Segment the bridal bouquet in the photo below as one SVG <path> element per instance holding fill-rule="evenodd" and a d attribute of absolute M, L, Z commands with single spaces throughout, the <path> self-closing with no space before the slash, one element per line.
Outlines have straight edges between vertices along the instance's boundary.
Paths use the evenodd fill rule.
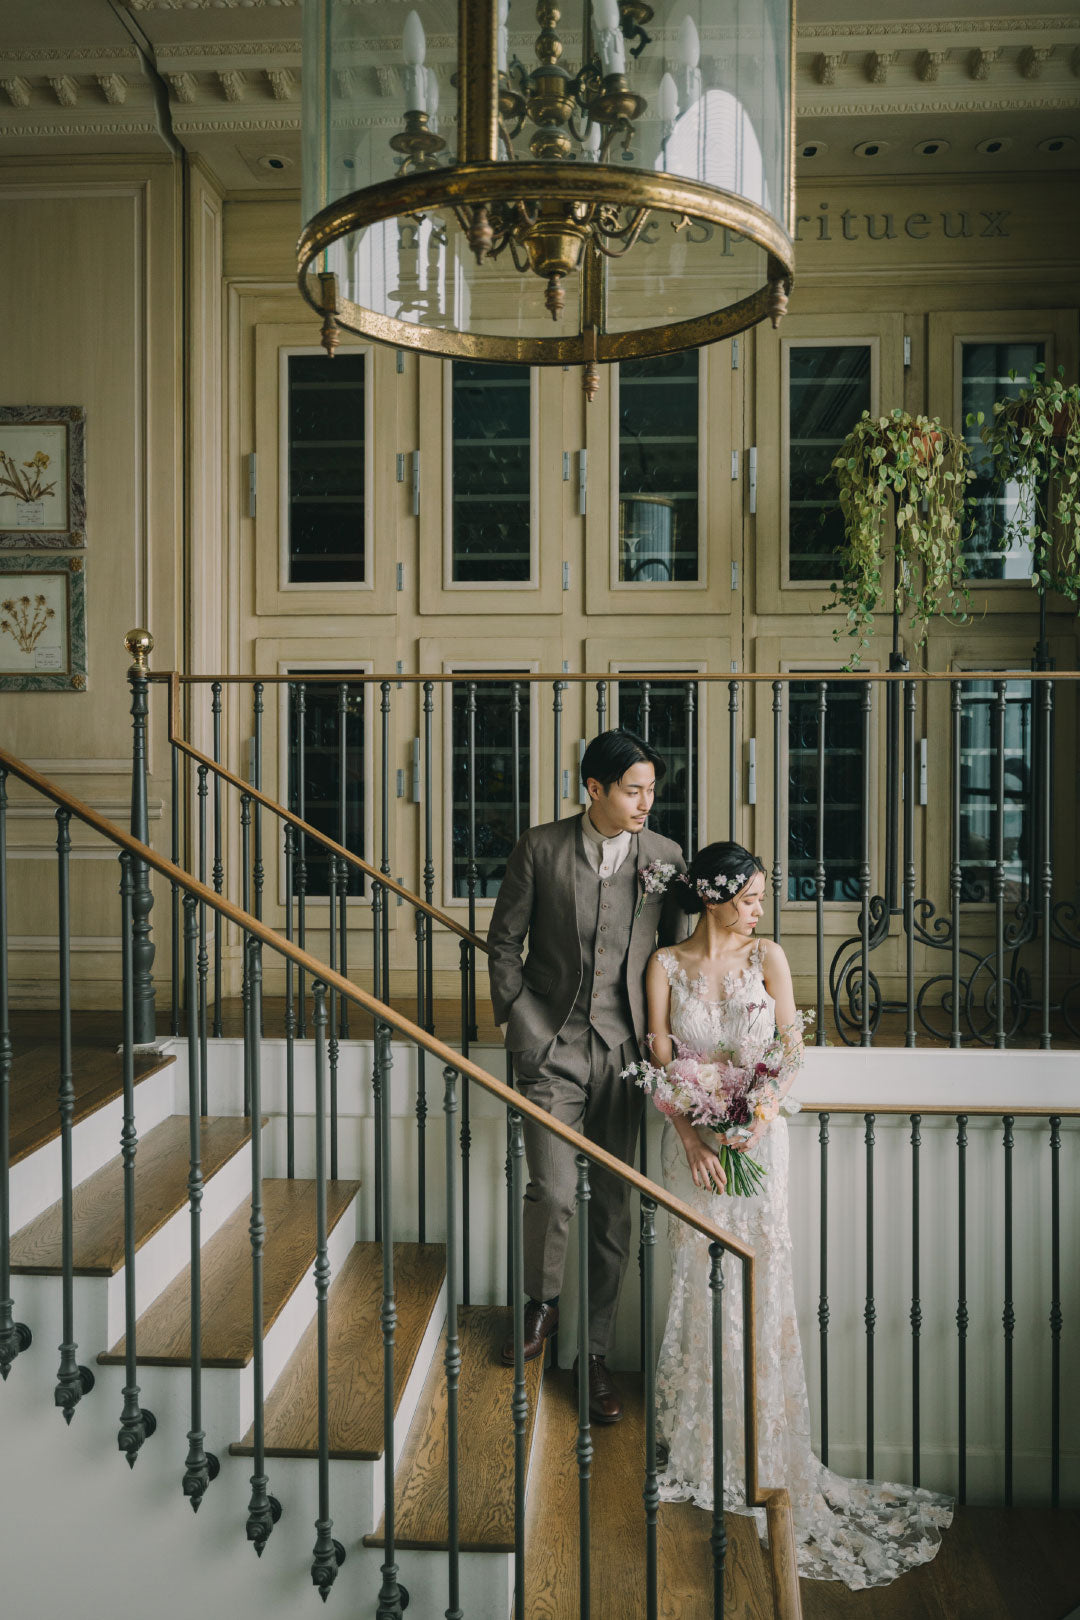
<path fill-rule="evenodd" d="M 771 1122 L 781 1110 L 782 1091 L 789 1076 L 802 1065 L 802 1045 L 791 1051 L 787 1043 L 793 1033 L 800 1032 L 812 1021 L 813 1013 L 797 1013 L 795 1022 L 781 1031 L 774 1027 L 755 1035 L 756 1014 L 765 1010 L 765 1003 L 751 1009 L 750 1028 L 739 1050 L 721 1049 L 707 1057 L 673 1040 L 676 1057 L 664 1067 L 643 1060 L 622 1072 L 649 1094 L 660 1111 L 668 1115 L 686 1115 L 694 1126 L 705 1126 L 727 1139 L 716 1148 L 727 1182 L 727 1192 L 735 1196 L 749 1196 L 759 1191 L 767 1173 L 759 1163 L 734 1145 L 748 1140 L 757 1122 Z"/>

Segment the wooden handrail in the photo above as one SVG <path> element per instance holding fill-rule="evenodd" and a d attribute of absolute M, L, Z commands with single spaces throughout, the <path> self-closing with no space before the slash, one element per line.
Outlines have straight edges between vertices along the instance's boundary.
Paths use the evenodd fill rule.
<path fill-rule="evenodd" d="M 398 686 L 431 683 L 442 685 L 514 681 L 524 685 L 561 683 L 565 685 L 601 682 L 612 685 L 643 680 L 652 684 L 751 684 L 821 680 L 827 684 L 849 682 L 885 684 L 913 681 L 921 683 L 967 681 L 1080 681 L 1080 671 L 988 670 L 941 671 L 795 670 L 769 672 L 712 673 L 689 671 L 679 673 L 628 670 L 574 673 L 463 670 L 456 672 L 384 673 L 344 670 L 337 672 L 254 674 L 186 674 L 175 671 L 145 671 L 149 681 L 165 684 L 175 679 L 184 686 L 218 683 L 223 685 L 344 684 L 392 683 Z"/>
<path fill-rule="evenodd" d="M 806 1102 L 800 1103 L 800 1111 L 814 1113 L 912 1115 L 954 1117 L 961 1114 L 969 1116 L 997 1118 L 1007 1115 L 1018 1117 L 1080 1117 L 1080 1107 L 1012 1105 L 990 1106 L 986 1104 L 948 1103 L 921 1104 L 870 1103 L 832 1103 Z"/>
<path fill-rule="evenodd" d="M 435 907 L 309 823 L 190 744 L 174 730 L 174 704 L 170 703 L 169 742 L 189 757 L 215 774 L 220 778 L 368 876 L 372 880 L 456 934 L 474 948 L 487 954 L 489 950 L 486 940 L 471 931 L 448 914 Z"/>

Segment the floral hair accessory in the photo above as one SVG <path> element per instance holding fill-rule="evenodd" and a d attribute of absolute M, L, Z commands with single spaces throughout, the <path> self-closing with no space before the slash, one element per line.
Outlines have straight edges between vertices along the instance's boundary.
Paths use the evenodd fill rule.
<path fill-rule="evenodd" d="M 692 881 L 688 878 L 684 879 L 688 886 L 695 891 L 702 900 L 714 903 L 721 903 L 733 897 L 747 884 L 752 874 L 748 872 L 728 877 L 721 874 L 712 879 L 701 877 Z"/>
<path fill-rule="evenodd" d="M 642 892 L 634 915 L 635 921 L 641 913 L 648 895 L 663 895 L 677 874 L 677 868 L 671 863 L 655 860 L 640 868 L 638 876 L 642 886 Z"/>

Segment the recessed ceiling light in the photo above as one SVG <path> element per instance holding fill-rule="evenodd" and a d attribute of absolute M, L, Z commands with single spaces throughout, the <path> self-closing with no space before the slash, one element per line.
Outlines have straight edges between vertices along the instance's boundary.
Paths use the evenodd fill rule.
<path fill-rule="evenodd" d="M 859 143 L 853 149 L 854 155 L 869 159 L 877 157 L 887 152 L 890 142 L 882 140 L 873 140 Z"/>
<path fill-rule="evenodd" d="M 257 160 L 259 167 L 273 173 L 278 173 L 292 166 L 293 159 L 277 154 L 263 154 Z"/>
<path fill-rule="evenodd" d="M 800 156 L 804 158 L 813 158 L 819 156 L 827 151 L 827 143 L 819 140 L 814 140 L 802 145 L 800 149 Z"/>
<path fill-rule="evenodd" d="M 1008 150 L 1012 143 L 1012 137 L 991 137 L 977 143 L 976 151 L 982 154 L 994 156 Z"/>
<path fill-rule="evenodd" d="M 918 155 L 926 157 L 941 156 L 949 150 L 950 144 L 947 140 L 939 139 L 929 139 L 917 143 L 913 150 Z"/>
<path fill-rule="evenodd" d="M 1076 143 L 1072 137 L 1064 136 L 1046 138 L 1038 143 L 1038 150 L 1045 153 L 1056 154 L 1072 149 Z"/>

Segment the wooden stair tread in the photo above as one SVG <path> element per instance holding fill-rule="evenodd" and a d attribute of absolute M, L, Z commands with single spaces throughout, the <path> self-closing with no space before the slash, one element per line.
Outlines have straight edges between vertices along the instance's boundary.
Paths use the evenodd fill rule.
<path fill-rule="evenodd" d="M 382 1246 L 378 1243 L 365 1242 L 354 1245 L 328 1296 L 329 1448 L 331 1459 L 374 1460 L 383 1454 Z M 317 1322 L 312 1322 L 267 1399 L 264 1418 L 265 1450 L 268 1456 L 318 1456 L 317 1372 Z M 395 1291 L 397 1306 L 394 1369 L 396 1411 L 439 1296 L 445 1275 L 445 1250 L 442 1245 L 394 1244 Z M 242 1441 L 229 1447 L 233 1455 L 253 1455 L 253 1427 Z"/>
<path fill-rule="evenodd" d="M 593 1425 L 590 1500 L 591 1595 L 593 1620 L 620 1620 L 645 1612 L 645 1519 L 643 1502 L 645 1438 L 643 1390 L 639 1374 L 613 1374 L 625 1407 L 622 1421 L 614 1425 Z M 571 1372 L 556 1372 L 545 1379 L 526 1514 L 526 1620 L 559 1620 L 578 1611 L 579 1569 L 577 1431 L 577 1401 Z M 666 1620 L 713 1620 L 713 1582 L 710 1544 L 711 1515 L 692 1503 L 660 1503 L 657 1533 L 659 1614 Z M 726 1513 L 725 1612 L 728 1620 L 773 1620 L 770 1578 L 752 1517 Z"/>
<path fill-rule="evenodd" d="M 205 1367 L 244 1367 L 252 1357 L 250 1203 L 246 1199 L 202 1248 L 202 1360 Z M 263 1332 L 269 1329 L 316 1257 L 316 1186 L 312 1180 L 265 1180 L 262 1187 L 265 1230 L 263 1297 Z M 144 1312 L 137 1323 L 137 1360 L 142 1365 L 189 1366 L 190 1362 L 190 1267 L 186 1267 Z M 356 1181 L 330 1181 L 327 1188 L 328 1229 L 332 1230 L 351 1205 L 361 1184 Z M 124 1338 L 97 1359 L 102 1364 L 122 1363 L 126 1357 Z"/>
<path fill-rule="evenodd" d="M 135 1163 L 135 1243 L 139 1249 L 188 1201 L 189 1131 L 187 1116 L 172 1116 L 147 1133 L 138 1144 Z M 73 1190 L 73 1250 L 76 1275 L 113 1276 L 124 1264 L 124 1202 L 122 1158 L 117 1157 Z M 62 1268 L 62 1203 L 58 1201 L 14 1235 L 11 1247 L 11 1268 L 14 1273 L 43 1275 L 59 1273 Z M 232 1117 L 208 1117 L 200 1122 L 200 1149 L 204 1179 L 208 1179 L 251 1139 L 250 1120 Z"/>
<path fill-rule="evenodd" d="M 58 1109 L 59 1061 L 58 1043 L 54 1041 L 17 1047 L 11 1070 L 9 1164 L 14 1165 L 61 1135 Z M 114 1049 L 78 1045 L 72 1049 L 72 1082 L 75 1095 L 73 1121 L 75 1125 L 123 1093 L 122 1055 Z M 135 1084 L 175 1062 L 174 1054 L 145 1055 L 135 1057 Z"/>
<path fill-rule="evenodd" d="M 514 1546 L 514 1437 L 511 1410 L 514 1370 L 503 1365 L 498 1354 L 502 1343 L 512 1330 L 512 1314 L 507 1308 L 470 1306 L 459 1309 L 461 1368 L 459 1391 L 459 1530 L 461 1551 L 512 1553 Z M 448 1544 L 445 1345 L 444 1329 L 396 1474 L 395 1542 L 402 1549 L 446 1549 Z M 542 1356 L 526 1364 L 526 1449 L 531 1448 L 543 1375 Z M 383 1545 L 383 1526 L 364 1540 L 366 1546 Z"/>

